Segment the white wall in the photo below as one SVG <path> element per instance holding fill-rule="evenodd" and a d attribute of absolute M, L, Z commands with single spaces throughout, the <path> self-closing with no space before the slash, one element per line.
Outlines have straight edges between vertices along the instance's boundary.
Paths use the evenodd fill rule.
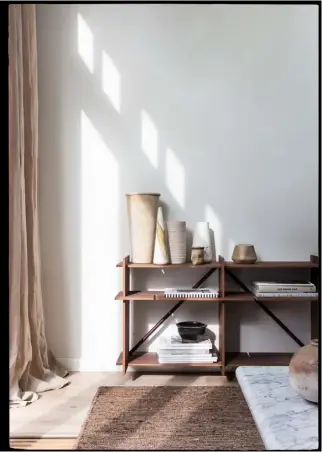
<path fill-rule="evenodd" d="M 229 259 L 235 242 L 254 243 L 262 260 L 307 260 L 311 253 L 318 252 L 318 6 L 270 5 L 37 5 L 39 56 L 40 140 L 40 201 L 43 283 L 49 343 L 57 357 L 72 368 L 113 370 L 121 345 L 121 305 L 113 297 L 120 289 L 120 271 L 114 266 L 129 250 L 129 245 L 124 193 L 132 191 L 160 191 L 170 219 L 185 219 L 190 230 L 196 221 L 209 220 L 214 231 L 217 252 Z M 227 339 L 232 350 L 238 342 L 242 351 L 294 351 L 298 346 L 255 305 L 229 305 L 232 316 Z M 309 310 L 303 303 L 279 306 L 276 302 L 271 309 L 306 343 L 309 339 Z M 132 313 L 135 323 L 134 340 L 139 338 L 172 304 L 141 302 Z M 167 271 L 163 274 L 157 271 L 147 273 L 147 287 L 158 287 L 194 284 L 201 272 Z M 187 302 L 176 314 L 176 319 L 201 319 L 216 331 L 218 321 L 216 304 Z M 135 279 L 138 289 L 145 283 L 139 270 Z"/>

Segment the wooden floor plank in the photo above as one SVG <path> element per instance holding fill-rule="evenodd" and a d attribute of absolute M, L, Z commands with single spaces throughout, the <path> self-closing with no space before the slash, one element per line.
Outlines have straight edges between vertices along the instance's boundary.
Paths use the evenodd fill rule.
<path fill-rule="evenodd" d="M 15 449 L 30 450 L 72 450 L 76 440 L 75 438 L 57 438 L 49 439 L 51 438 L 43 439 L 31 439 L 28 438 L 24 439 L 10 439 L 10 447 Z"/>

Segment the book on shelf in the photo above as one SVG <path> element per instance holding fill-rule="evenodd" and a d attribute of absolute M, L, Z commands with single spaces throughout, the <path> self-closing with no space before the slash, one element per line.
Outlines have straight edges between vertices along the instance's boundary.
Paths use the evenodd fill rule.
<path fill-rule="evenodd" d="M 202 349 L 204 350 L 208 350 L 212 349 L 212 344 L 210 339 L 205 335 L 200 336 L 195 340 L 183 341 L 179 335 L 173 335 L 171 336 L 165 336 L 160 338 L 158 345 L 159 350 L 168 349 L 194 350 L 198 350 Z"/>
<path fill-rule="evenodd" d="M 319 293 L 315 292 L 276 292 L 278 293 L 272 292 L 263 292 L 253 291 L 253 294 L 258 298 L 278 298 L 286 297 L 307 298 L 317 298 Z"/>
<path fill-rule="evenodd" d="M 196 355 L 195 357 L 184 356 L 180 357 L 158 357 L 159 359 L 159 363 L 210 363 L 219 361 L 217 356 L 213 356 L 209 354 L 209 356 Z"/>
<path fill-rule="evenodd" d="M 171 349 L 161 348 L 158 349 L 158 355 L 161 356 L 180 356 L 184 354 L 190 356 L 201 355 L 208 356 L 211 349 L 210 350 L 207 346 L 207 349 L 185 349 L 175 348 Z"/>
<path fill-rule="evenodd" d="M 266 281 L 262 282 L 260 281 L 256 281 L 252 283 L 253 288 L 259 292 L 304 292 L 302 293 L 309 292 L 316 292 L 316 287 L 313 283 L 306 281 L 282 281 L 278 282 L 274 281 Z"/>
<path fill-rule="evenodd" d="M 188 298 L 214 298 L 218 297 L 218 291 L 213 289 L 208 288 L 196 289 L 189 289 L 169 288 L 165 288 L 164 293 L 165 297 L 170 298 L 181 298 L 179 297 Z"/>

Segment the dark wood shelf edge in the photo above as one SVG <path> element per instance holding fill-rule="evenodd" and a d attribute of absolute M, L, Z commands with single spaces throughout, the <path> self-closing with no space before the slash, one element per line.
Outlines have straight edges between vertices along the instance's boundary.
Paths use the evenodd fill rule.
<path fill-rule="evenodd" d="M 256 352 L 249 352 L 249 354 L 241 352 L 226 352 L 226 367 L 251 366 L 261 366 L 259 365 L 268 366 L 288 366 L 293 353 L 274 353 L 264 352 L 260 353 Z"/>
<path fill-rule="evenodd" d="M 152 290 L 150 297 L 148 291 L 144 292 L 140 291 L 134 291 L 130 292 L 127 296 L 124 296 L 122 290 L 115 296 L 115 300 L 123 300 L 146 301 L 170 301 L 177 302 L 181 300 L 188 301 L 197 301 L 220 302 L 254 302 L 256 298 L 256 300 L 263 302 L 311 302 L 318 301 L 320 297 L 261 297 L 255 298 L 255 296 L 250 293 L 238 293 L 226 294 L 225 297 L 204 298 L 188 297 L 180 297 L 176 298 L 166 297 L 161 296 L 161 293 L 156 295 Z"/>
<path fill-rule="evenodd" d="M 144 269 L 153 268 L 157 269 L 168 268 L 219 268 L 223 266 L 227 268 L 285 268 L 304 268 L 319 268 L 319 257 L 314 255 L 310 255 L 310 260 L 306 261 L 258 261 L 253 264 L 237 264 L 232 261 L 228 261 L 223 259 L 221 260 L 203 264 L 201 265 L 193 265 L 190 261 L 183 264 L 166 264 L 162 265 L 156 264 L 137 264 L 129 262 L 127 266 L 130 268 L 139 268 Z M 123 263 L 122 261 L 118 263 L 115 266 L 122 269 Z"/>

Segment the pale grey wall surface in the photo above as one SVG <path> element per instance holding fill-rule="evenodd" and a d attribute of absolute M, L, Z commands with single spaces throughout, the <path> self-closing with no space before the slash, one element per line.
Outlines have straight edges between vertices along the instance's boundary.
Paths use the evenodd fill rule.
<path fill-rule="evenodd" d="M 114 264 L 130 251 L 124 193 L 134 191 L 161 192 L 169 219 L 184 219 L 192 230 L 196 221 L 209 220 L 214 233 L 217 253 L 229 259 L 235 243 L 254 243 L 261 260 L 307 260 L 310 253 L 318 253 L 318 6 L 279 5 L 43 5 L 37 5 L 40 113 L 40 208 L 43 281 L 48 337 L 54 353 L 69 367 L 87 369 L 112 369 L 121 347 L 121 305 L 113 297 L 120 289 L 120 272 Z M 298 346 L 264 314 L 250 304 L 241 306 L 229 305 L 233 321 L 228 334 L 228 346 L 233 349 L 237 341 L 243 351 L 293 351 Z M 146 282 L 141 271 L 136 274 L 136 287 L 167 287 L 193 284 L 200 274 L 200 270 L 182 271 L 148 272 Z M 305 304 L 280 305 L 275 302 L 271 309 L 306 343 L 309 339 L 309 310 Z M 139 338 L 173 303 L 141 303 L 132 311 L 135 322 L 134 340 Z M 206 303 L 186 303 L 177 313 L 176 319 L 201 319 L 217 332 L 217 305 Z"/>

